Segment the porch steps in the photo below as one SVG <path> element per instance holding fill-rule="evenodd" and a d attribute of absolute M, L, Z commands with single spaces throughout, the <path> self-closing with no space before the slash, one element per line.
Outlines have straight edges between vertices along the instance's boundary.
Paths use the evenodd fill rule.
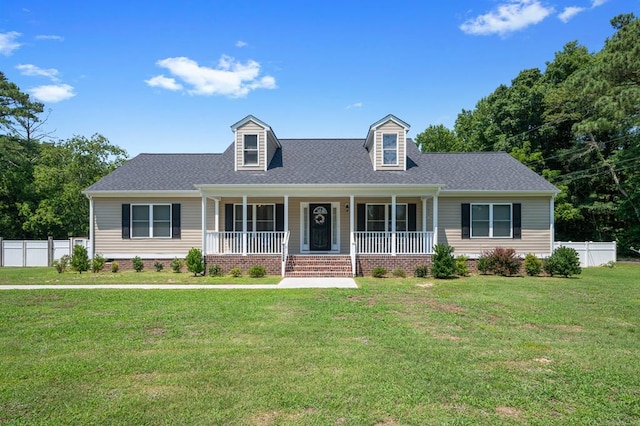
<path fill-rule="evenodd" d="M 285 271 L 285 277 L 352 277 L 352 272 L 351 259 L 349 255 L 288 255 Z"/>

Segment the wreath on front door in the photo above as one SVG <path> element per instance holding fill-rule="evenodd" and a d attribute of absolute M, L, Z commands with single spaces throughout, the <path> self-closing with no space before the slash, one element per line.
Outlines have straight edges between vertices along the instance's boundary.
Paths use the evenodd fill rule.
<path fill-rule="evenodd" d="M 321 214 L 316 214 L 314 218 L 316 224 L 321 225 L 323 225 L 325 222 L 325 216 Z"/>
<path fill-rule="evenodd" d="M 314 220 L 317 225 L 322 225 L 324 224 L 326 219 L 325 216 L 328 212 L 327 211 L 324 207 L 320 206 L 317 206 L 313 211 L 314 216 Z"/>

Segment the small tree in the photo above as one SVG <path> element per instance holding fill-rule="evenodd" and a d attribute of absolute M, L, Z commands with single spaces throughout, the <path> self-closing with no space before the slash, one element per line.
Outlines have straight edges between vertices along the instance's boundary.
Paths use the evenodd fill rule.
<path fill-rule="evenodd" d="M 524 262 L 524 268 L 528 276 L 538 276 L 542 272 L 543 266 L 543 262 L 533 254 L 530 253 L 526 255 Z"/>
<path fill-rule="evenodd" d="M 191 272 L 196 276 L 199 274 L 202 274 L 205 269 L 204 261 L 201 250 L 196 248 L 191 248 L 188 253 L 186 257 L 186 262 L 187 270 Z"/>
<path fill-rule="evenodd" d="M 435 278 L 449 278 L 453 276 L 456 268 L 456 264 L 454 256 L 453 257 L 454 248 L 445 244 L 438 244 L 434 246 L 435 253 L 432 260 L 432 266 L 431 270 L 432 274 Z"/>
<path fill-rule="evenodd" d="M 84 246 L 78 245 L 74 245 L 73 249 L 71 261 L 71 266 L 73 269 L 81 274 L 83 272 L 88 271 L 90 267 L 90 263 L 88 255 L 87 250 Z"/>

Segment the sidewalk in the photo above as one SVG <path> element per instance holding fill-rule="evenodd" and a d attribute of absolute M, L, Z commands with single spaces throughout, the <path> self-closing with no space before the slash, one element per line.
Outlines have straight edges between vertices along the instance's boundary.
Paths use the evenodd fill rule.
<path fill-rule="evenodd" d="M 288 289 L 311 288 L 358 288 L 355 282 L 352 278 L 284 278 L 277 284 L 247 284 L 243 285 L 233 284 L 86 284 L 88 285 L 76 284 L 42 285 L 0 285 L 0 290 L 20 290 L 69 289 L 162 289 L 169 290 L 178 289 L 182 290 L 197 289 L 205 289 L 209 290 L 224 289 Z"/>

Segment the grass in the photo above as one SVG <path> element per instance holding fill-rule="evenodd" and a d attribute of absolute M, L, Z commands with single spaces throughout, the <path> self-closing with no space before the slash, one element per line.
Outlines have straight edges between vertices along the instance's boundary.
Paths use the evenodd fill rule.
<path fill-rule="evenodd" d="M 160 291 L 74 290 L 2 291 L 0 297 L 0 424 L 149 424 L 364 425 L 483 424 L 635 424 L 640 423 L 640 302 L 639 265 L 617 265 L 615 269 L 587 268 L 579 278 L 511 278 L 480 276 L 451 280 L 358 278 L 358 290 L 282 290 Z"/>
<path fill-rule="evenodd" d="M 176 273 L 169 271 L 156 272 L 155 270 L 145 270 L 139 273 L 131 270 L 124 270 L 114 273 L 105 270 L 98 273 L 86 272 L 81 274 L 76 272 L 70 271 L 59 274 L 54 268 L 38 267 L 21 268 L 17 267 L 0 268 L 0 284 L 107 284 L 174 284 L 178 283 L 185 284 L 277 284 L 282 278 L 278 276 L 269 276 L 261 278 L 252 278 L 247 275 L 239 277 L 223 276 L 224 277 L 195 276 L 191 273 L 186 272 Z"/>

